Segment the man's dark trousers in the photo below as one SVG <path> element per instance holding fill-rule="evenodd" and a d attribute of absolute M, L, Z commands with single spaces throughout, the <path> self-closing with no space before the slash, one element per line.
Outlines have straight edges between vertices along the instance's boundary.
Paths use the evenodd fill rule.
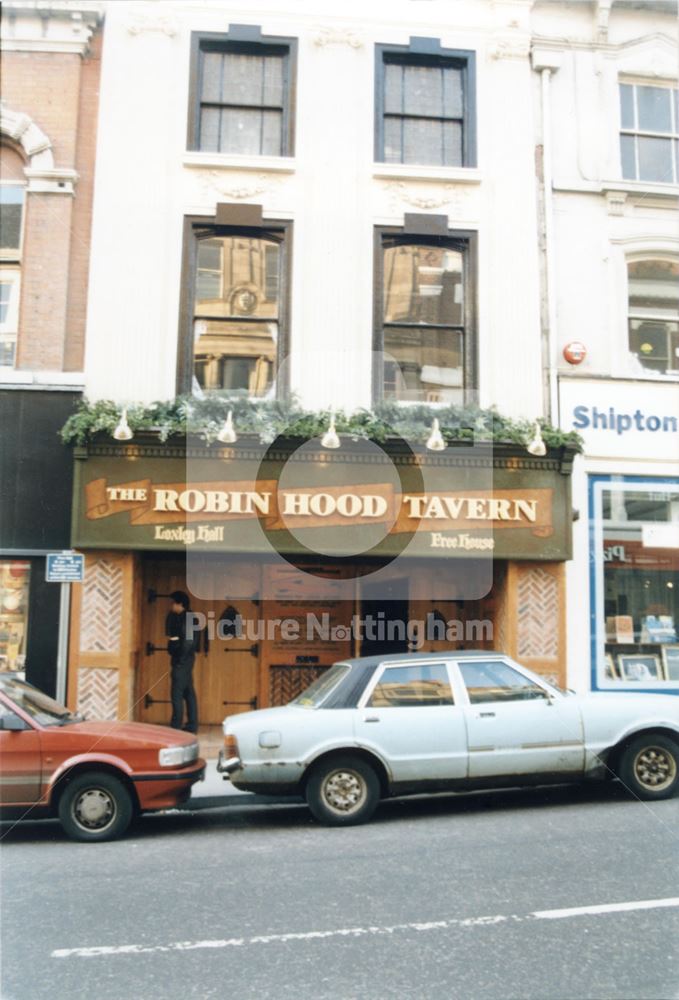
<path fill-rule="evenodd" d="M 171 691 L 172 711 L 171 726 L 178 729 L 182 729 L 183 709 L 184 702 L 186 702 L 188 720 L 186 728 L 193 732 L 198 732 L 198 722 L 197 701 L 193 683 L 193 669 L 195 657 L 194 652 L 187 652 L 177 658 L 171 658 Z"/>

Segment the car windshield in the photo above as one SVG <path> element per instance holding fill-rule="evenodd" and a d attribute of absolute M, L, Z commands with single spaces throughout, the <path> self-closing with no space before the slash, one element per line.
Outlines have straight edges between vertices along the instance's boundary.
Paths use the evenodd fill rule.
<path fill-rule="evenodd" d="M 20 708 L 39 724 L 43 726 L 62 725 L 67 722 L 75 721 L 78 717 L 74 715 L 64 706 L 31 685 L 17 679 L 3 679 L 0 689 Z"/>
<path fill-rule="evenodd" d="M 308 708 L 315 708 L 319 706 L 336 686 L 339 682 L 351 669 L 350 665 L 345 663 L 337 663 L 328 669 L 319 677 L 301 694 L 288 704 Z"/>

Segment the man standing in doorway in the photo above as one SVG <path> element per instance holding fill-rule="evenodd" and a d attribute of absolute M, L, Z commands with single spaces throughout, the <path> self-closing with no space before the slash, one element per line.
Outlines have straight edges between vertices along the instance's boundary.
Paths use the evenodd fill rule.
<path fill-rule="evenodd" d="M 176 591 L 171 594 L 172 605 L 166 619 L 165 633 L 168 637 L 168 650 L 171 660 L 171 694 L 172 710 L 171 727 L 197 733 L 198 729 L 198 716 L 197 701 L 193 681 L 193 669 L 195 658 L 200 642 L 200 632 L 192 626 L 193 618 L 190 612 L 190 603 L 188 595 L 182 591 Z M 182 726 L 184 702 L 186 702 L 187 724 Z"/>

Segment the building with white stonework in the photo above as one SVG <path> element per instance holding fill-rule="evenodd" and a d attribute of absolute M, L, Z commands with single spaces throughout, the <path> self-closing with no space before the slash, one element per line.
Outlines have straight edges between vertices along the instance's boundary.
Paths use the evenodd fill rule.
<path fill-rule="evenodd" d="M 84 381 L 91 408 L 73 432 L 75 446 L 73 545 L 86 553 L 86 583 L 73 590 L 69 697 L 83 706 L 96 690 L 98 710 L 158 722 L 167 721 L 166 594 L 188 589 L 195 608 L 216 621 L 303 619 L 310 607 L 340 629 L 333 642 L 314 636 L 249 635 L 202 650 L 196 673 L 202 723 L 216 726 L 227 711 L 281 703 L 341 655 L 407 649 L 414 637 L 355 635 L 350 622 L 382 610 L 385 621 L 437 620 L 460 628 L 424 635 L 419 648 L 498 647 L 563 685 L 590 686 L 588 475 L 676 476 L 670 455 L 634 454 L 625 466 L 586 435 L 586 456 L 577 458 L 564 432 L 583 427 L 581 406 L 623 409 L 614 393 L 654 393 L 643 412 L 676 413 L 672 284 L 676 269 L 676 102 L 674 15 L 668 5 L 474 0 L 357 4 L 124 2 L 106 5 Z M 622 617 L 622 595 L 601 572 L 591 587 L 614 588 L 596 606 L 597 621 Z M 286 426 L 278 410 L 294 396 L 307 415 Z M 587 348 L 584 362 L 570 365 L 562 350 L 577 340 Z M 641 550 L 646 515 L 632 510 L 634 544 Z M 322 441 L 335 409 L 340 448 Z M 366 410 L 390 424 L 386 436 L 369 425 Z M 304 510 L 302 493 L 330 498 Z M 651 517 L 663 528 L 672 498 Z M 595 683 L 604 660 L 608 647 L 595 651 Z M 175 433 L 178 419 L 188 421 L 188 436 Z M 648 655 L 646 642 L 622 653 Z M 437 449 L 436 419 L 446 439 Z M 538 418 L 547 447 L 534 434 Z M 629 593 L 627 607 L 641 632 Z"/>

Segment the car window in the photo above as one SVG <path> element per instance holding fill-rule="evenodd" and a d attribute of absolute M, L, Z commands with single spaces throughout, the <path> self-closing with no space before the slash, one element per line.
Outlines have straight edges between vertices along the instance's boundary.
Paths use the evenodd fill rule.
<path fill-rule="evenodd" d="M 514 701 L 549 697 L 545 690 L 520 672 L 501 661 L 476 661 L 458 663 L 470 700 L 472 704 L 494 701 Z"/>
<path fill-rule="evenodd" d="M 325 671 L 307 688 L 297 697 L 288 704 L 308 708 L 317 708 L 352 668 L 347 664 L 337 663 Z"/>
<path fill-rule="evenodd" d="M 387 667 L 374 689 L 368 703 L 372 707 L 407 707 L 447 705 L 455 704 L 445 663 Z"/>
<path fill-rule="evenodd" d="M 4 679 L 2 683 L 3 692 L 35 721 L 41 725 L 45 726 L 62 724 L 74 718 L 67 708 L 26 682 L 15 679 Z"/>
<path fill-rule="evenodd" d="M 9 718 L 19 719 L 24 727 L 28 729 L 28 725 L 12 710 L 2 702 L 0 700 L 0 720 L 3 720 Z"/>

